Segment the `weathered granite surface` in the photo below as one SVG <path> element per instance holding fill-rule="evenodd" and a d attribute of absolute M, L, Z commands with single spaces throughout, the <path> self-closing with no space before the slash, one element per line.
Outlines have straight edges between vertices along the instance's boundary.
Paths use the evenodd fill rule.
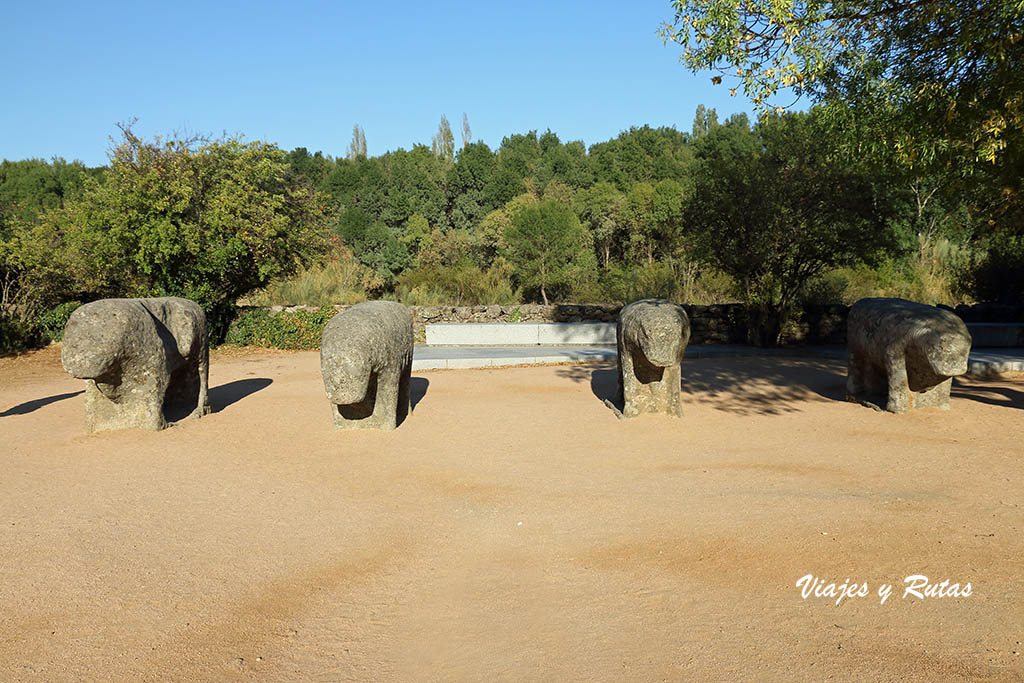
<path fill-rule="evenodd" d="M 83 305 L 72 313 L 65 328 L 62 345 L 62 365 L 71 376 L 87 380 L 85 402 L 86 430 L 90 432 L 133 428 L 159 430 L 167 426 L 169 414 L 183 411 L 191 417 L 199 417 L 210 412 L 207 390 L 209 361 L 208 334 L 205 315 L 197 303 L 183 298 L 167 297 L 135 299 L 105 299 Z"/>
<path fill-rule="evenodd" d="M 632 417 L 644 413 L 663 413 L 678 417 L 682 416 L 681 393 L 681 361 L 690 336 L 689 319 L 683 307 L 665 300 L 649 299 L 634 302 L 622 308 L 617 323 L 617 341 L 619 384 L 619 398 L 623 403 L 622 417 Z"/>
<path fill-rule="evenodd" d="M 847 400 L 867 402 L 871 396 L 883 396 L 885 410 L 897 413 L 919 408 L 932 407 L 948 409 L 952 377 L 967 373 L 971 337 L 962 319 L 948 310 L 901 299 L 872 298 L 859 300 L 851 308 L 847 318 L 848 361 Z"/>
<path fill-rule="evenodd" d="M 326 393 L 330 403 L 335 427 L 339 429 L 360 428 L 391 430 L 408 414 L 410 402 L 410 382 L 413 348 L 413 325 L 411 311 L 400 303 L 384 301 L 372 301 L 358 304 L 334 316 L 324 328 L 320 352 L 322 374 Z"/>

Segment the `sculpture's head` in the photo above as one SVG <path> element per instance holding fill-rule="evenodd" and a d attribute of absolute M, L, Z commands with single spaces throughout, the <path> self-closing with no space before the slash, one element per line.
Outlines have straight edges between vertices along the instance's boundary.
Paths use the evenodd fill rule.
<path fill-rule="evenodd" d="M 920 338 L 923 344 L 922 349 L 933 371 L 939 376 L 950 377 L 966 374 L 968 367 L 968 359 L 971 346 L 971 336 L 964 330 L 962 334 L 955 331 L 931 331 Z"/>
<path fill-rule="evenodd" d="M 669 367 L 680 362 L 689 338 L 689 324 L 681 317 L 680 310 L 672 304 L 657 308 L 651 313 L 640 319 L 637 334 L 637 340 L 647 360 L 655 367 Z"/>
<path fill-rule="evenodd" d="M 331 403 L 342 405 L 348 405 L 361 402 L 366 396 L 370 377 L 370 366 L 365 362 L 357 360 L 350 356 L 334 356 L 327 358 L 322 358 L 322 373 L 326 394 Z"/>
<path fill-rule="evenodd" d="M 71 376 L 80 379 L 90 379 L 118 383 L 111 378 L 119 371 L 122 360 L 124 335 L 123 320 L 100 301 L 81 306 L 72 313 L 65 328 L 62 343 L 62 365 Z"/>

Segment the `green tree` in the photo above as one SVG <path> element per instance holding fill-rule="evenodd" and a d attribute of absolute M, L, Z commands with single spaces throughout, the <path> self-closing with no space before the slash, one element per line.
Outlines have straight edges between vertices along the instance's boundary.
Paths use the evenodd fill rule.
<path fill-rule="evenodd" d="M 320 187 L 328 193 L 335 207 L 358 207 L 376 218 L 380 217 L 385 210 L 387 203 L 388 178 L 383 157 L 366 158 L 360 157 L 354 160 L 338 159 Z"/>
<path fill-rule="evenodd" d="M 446 177 L 448 192 L 453 196 L 467 192 L 483 192 L 494 176 L 497 166 L 497 160 L 495 155 L 484 142 L 466 144 L 458 153 L 456 162 L 448 171 Z M 493 208 L 500 204 L 491 204 L 486 198 L 483 202 Z"/>
<path fill-rule="evenodd" d="M 654 261 L 657 235 L 653 212 L 654 187 L 648 182 L 638 182 L 633 185 L 626 194 L 622 214 L 627 233 L 627 256 L 634 262 L 645 261 L 650 264 Z"/>
<path fill-rule="evenodd" d="M 399 240 L 409 251 L 414 262 L 418 260 L 420 254 L 423 250 L 428 249 L 432 246 L 431 233 L 431 229 L 428 220 L 420 214 L 413 214 L 406 223 L 405 229 Z"/>
<path fill-rule="evenodd" d="M 684 210 L 692 196 L 692 187 L 686 187 L 675 179 L 665 179 L 655 184 L 651 201 L 651 210 L 654 229 L 655 249 L 657 255 L 664 258 L 673 265 L 683 246 L 684 228 Z"/>
<path fill-rule="evenodd" d="M 515 214 L 504 234 L 510 261 L 515 267 L 517 276 L 524 287 L 539 289 L 543 304 L 549 303 L 548 291 L 571 286 L 581 267 L 587 267 L 581 257 L 588 249 L 588 235 L 571 208 L 564 204 L 550 200 L 527 206 Z"/>
<path fill-rule="evenodd" d="M 445 115 L 442 114 L 437 132 L 432 139 L 432 150 L 435 155 L 448 162 L 454 161 L 455 152 L 454 145 L 454 137 L 449 123 Z"/>
<path fill-rule="evenodd" d="M 601 265 L 607 266 L 614 255 L 622 255 L 621 241 L 623 225 L 622 213 L 625 197 L 610 182 L 602 181 L 578 193 L 574 206 L 578 216 L 583 224 L 592 234 L 601 259 Z"/>
<path fill-rule="evenodd" d="M 590 149 L 590 163 L 595 179 L 611 182 L 621 191 L 626 192 L 635 181 L 653 183 L 664 179 L 685 177 L 692 162 L 692 153 L 687 143 L 687 136 L 672 128 L 654 128 L 644 126 L 621 133 L 616 139 L 593 145 Z"/>
<path fill-rule="evenodd" d="M 88 179 L 80 195 L 43 215 L 26 251 L 34 284 L 42 292 L 56 279 L 69 281 L 68 286 L 92 297 L 178 295 L 197 300 L 206 310 L 217 333 L 224 322 L 221 315 L 237 298 L 268 283 L 272 278 L 288 275 L 323 251 L 328 215 L 323 201 L 291 172 L 284 152 L 269 144 L 228 139 L 209 142 L 190 140 L 144 141 L 125 126 L 123 140 L 112 153 L 110 170 L 103 183 Z"/>
<path fill-rule="evenodd" d="M 541 157 L 541 150 L 536 131 L 531 131 L 526 134 L 518 134 L 507 136 L 503 139 L 498 151 L 499 170 L 506 172 L 519 181 L 535 175 L 536 166 Z"/>
<path fill-rule="evenodd" d="M 347 149 L 346 156 L 349 160 L 354 160 L 367 157 L 367 150 L 365 132 L 359 124 L 354 124 L 352 139 Z"/>
<path fill-rule="evenodd" d="M 468 145 L 472 143 L 472 134 L 467 115 L 464 111 L 462 122 L 462 144 L 461 149 L 465 149 Z"/>
<path fill-rule="evenodd" d="M 766 346 L 777 345 L 782 328 L 800 294 L 810 279 L 835 266 L 875 259 L 896 247 L 896 238 L 889 220 L 889 207 L 865 174 L 831 159 L 822 124 L 814 113 L 767 117 L 755 132 L 759 144 L 725 155 L 708 154 L 701 163 L 694 196 L 685 214 L 687 225 L 696 234 L 706 259 L 735 279 L 740 296 L 752 315 L 751 342 Z M 716 137 L 726 138 L 728 150 L 738 147 L 728 138 L 739 133 L 725 126 L 709 134 L 707 152 L 716 148 Z"/>
<path fill-rule="evenodd" d="M 444 164 L 425 145 L 415 145 L 411 151 L 400 149 L 380 158 L 383 168 L 382 188 L 385 198 L 382 210 L 373 216 L 383 222 L 393 231 L 399 233 L 409 217 L 416 213 L 422 214 L 432 224 L 439 224 L 443 221 L 447 200 L 444 187 Z"/>
<path fill-rule="evenodd" d="M 393 285 L 398 277 L 409 265 L 410 261 L 408 248 L 387 226 L 359 208 L 352 208 L 342 212 L 335 228 L 336 233 L 362 264 L 373 270 L 374 274 L 387 285 Z"/>
<path fill-rule="evenodd" d="M 311 155 L 305 147 L 300 147 L 288 153 L 286 158 L 293 172 L 307 182 L 310 188 L 320 187 L 326 179 L 333 165 L 331 160 L 319 151 Z"/>
<path fill-rule="evenodd" d="M 988 211 L 1006 219 L 1003 226 L 1014 230 L 1024 215 L 1024 202 L 1019 171 L 1024 167 L 1024 7 L 1020 0 L 969 1 L 965 0 L 852 0 L 845 2 L 799 2 L 795 0 L 674 0 L 675 20 L 663 27 L 662 36 L 683 46 L 683 60 L 694 72 L 708 68 L 719 73 L 712 79 L 735 78 L 743 91 L 762 110 L 770 109 L 784 89 L 828 105 L 836 132 L 852 131 L 848 153 L 892 155 L 901 163 L 916 169 L 952 168 L 959 175 L 983 174 L 980 181 L 992 204 Z"/>
<path fill-rule="evenodd" d="M 695 140 L 705 137 L 713 130 L 719 126 L 717 111 L 713 108 L 708 109 L 703 104 L 699 104 L 696 110 L 694 121 L 692 127 L 692 138 Z"/>
<path fill-rule="evenodd" d="M 61 158 L 55 158 L 50 162 L 39 159 L 0 162 L 0 212 L 30 224 L 35 222 L 39 215 L 50 209 L 62 206 L 64 202 L 80 191 L 87 177 L 102 178 L 103 169 L 88 169 L 80 162 L 67 162 Z"/>

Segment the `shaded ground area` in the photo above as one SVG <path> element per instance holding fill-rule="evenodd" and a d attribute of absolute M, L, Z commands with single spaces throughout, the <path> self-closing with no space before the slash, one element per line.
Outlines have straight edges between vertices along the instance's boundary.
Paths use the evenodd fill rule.
<path fill-rule="evenodd" d="M 684 401 L 688 398 L 702 401 L 716 409 L 741 415 L 762 414 L 772 415 L 801 410 L 802 402 L 817 400 L 842 401 L 845 397 L 845 366 L 839 362 L 814 359 L 736 357 L 711 360 L 684 361 L 683 384 Z M 616 365 L 612 362 L 559 367 L 554 374 L 574 381 L 588 383 L 595 397 L 618 404 L 615 397 L 618 380 Z"/>
<path fill-rule="evenodd" d="M 843 401 L 842 362 L 784 357 L 683 360 L 685 418 L 617 419 L 601 401 L 615 390 L 614 364 L 417 373 L 412 384 L 414 411 L 396 432 L 334 432 L 315 353 L 214 353 L 211 366 L 212 415 L 159 432 L 83 433 L 81 383 L 65 376 L 52 349 L 0 364 L 0 680 L 610 680 L 1021 680 L 1024 534 L 1024 383 L 974 379 L 955 383 L 951 410 L 891 415 Z M 868 582 L 872 595 L 844 600 L 801 597 L 794 583 L 808 573 L 832 582 Z M 903 579 L 913 573 L 973 586 L 970 598 L 902 598 Z M 874 591 L 885 582 L 896 586 L 883 606 Z"/>

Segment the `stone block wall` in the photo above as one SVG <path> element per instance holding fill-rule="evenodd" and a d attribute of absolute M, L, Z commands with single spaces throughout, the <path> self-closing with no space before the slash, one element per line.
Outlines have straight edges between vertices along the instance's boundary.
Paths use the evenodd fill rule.
<path fill-rule="evenodd" d="M 412 306 L 416 339 L 421 342 L 425 337 L 425 325 L 435 323 L 595 322 L 615 322 L 621 307 L 613 304 L 523 304 L 519 305 L 439 306 Z M 691 322 L 691 344 L 744 344 L 747 338 L 746 312 L 743 304 L 721 304 L 706 306 L 684 305 Z M 811 308 L 798 316 L 783 332 L 783 344 L 842 344 L 845 340 L 845 306 L 820 306 Z M 313 308 L 305 306 L 275 306 L 269 308 L 270 314 Z M 347 306 L 335 306 L 339 312 Z"/>
<path fill-rule="evenodd" d="M 425 325 L 433 323 L 554 322 L 615 322 L 621 307 L 613 304 L 523 304 L 517 305 L 439 306 L 412 306 L 417 342 L 425 339 Z M 783 330 L 781 342 L 785 345 L 840 345 L 846 342 L 846 317 L 849 307 L 844 305 L 814 305 L 796 313 Z M 708 344 L 745 344 L 747 340 L 746 310 L 742 304 L 733 303 L 704 306 L 684 305 L 691 322 L 691 345 Z M 966 322 L 1024 322 L 1024 306 L 1010 306 L 994 304 L 978 304 L 971 306 L 961 305 L 952 310 Z M 276 306 L 269 309 L 271 313 L 316 307 L 296 306 Z M 335 306 L 338 311 L 344 310 L 347 306 Z"/>

